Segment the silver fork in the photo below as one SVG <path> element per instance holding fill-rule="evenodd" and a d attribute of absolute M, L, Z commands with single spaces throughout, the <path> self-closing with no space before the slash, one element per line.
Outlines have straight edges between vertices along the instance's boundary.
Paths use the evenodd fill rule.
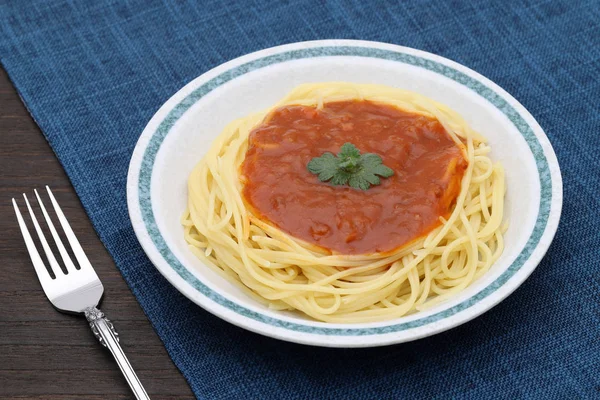
<path fill-rule="evenodd" d="M 26 195 L 23 195 L 34 226 L 55 278 L 50 275 L 36 248 L 14 198 L 12 200 L 19 225 L 27 248 L 39 280 L 47 297 L 54 307 L 63 312 L 76 313 L 83 313 L 87 319 L 94 334 L 101 344 L 110 350 L 137 399 L 149 399 L 147 394 L 120 346 L 118 336 L 112 324 L 97 307 L 104 290 L 103 286 L 88 259 L 50 189 L 47 185 L 46 188 L 52 204 L 65 235 L 81 269 L 76 268 L 59 236 L 37 191 L 34 191 L 38 202 L 47 224 L 67 271 L 66 275 L 60 267 L 42 231 Z"/>

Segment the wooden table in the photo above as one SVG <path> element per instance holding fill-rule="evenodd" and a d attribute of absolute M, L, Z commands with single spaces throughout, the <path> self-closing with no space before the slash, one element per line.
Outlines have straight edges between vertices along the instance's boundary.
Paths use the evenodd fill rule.
<path fill-rule="evenodd" d="M 51 186 L 80 241 L 104 285 L 106 295 L 101 308 L 113 322 L 122 339 L 122 346 L 150 396 L 157 399 L 186 399 L 194 398 L 189 387 L 168 356 L 161 342 L 94 231 L 66 175 L 39 129 L 26 110 L 4 71 L 0 69 L 0 231 L 0 399 L 129 399 L 133 397 L 110 353 L 97 342 L 84 319 L 60 313 L 54 310 L 43 294 L 19 231 L 10 199 L 14 196 L 18 201 L 24 191 L 31 195 L 34 188 L 42 188 L 47 184 Z"/>

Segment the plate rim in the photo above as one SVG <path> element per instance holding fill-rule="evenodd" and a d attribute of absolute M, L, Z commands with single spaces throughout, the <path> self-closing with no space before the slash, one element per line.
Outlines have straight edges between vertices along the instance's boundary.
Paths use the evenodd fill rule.
<path fill-rule="evenodd" d="M 490 309 L 518 288 L 537 266 L 550 245 L 556 231 L 562 208 L 562 178 L 556 156 L 548 139 L 539 124 L 519 102 L 493 82 L 466 67 L 437 55 L 406 47 L 377 42 L 349 40 L 322 40 L 282 45 L 251 53 L 220 65 L 192 80 L 162 105 L 145 127 L 134 150 L 129 167 L 127 183 L 127 202 L 132 225 L 142 247 L 160 273 L 184 295 L 208 311 L 236 325 L 261 334 L 292 342 L 332 347 L 369 347 L 404 342 L 435 334 L 462 324 Z M 153 152 L 155 157 L 161 144 L 154 142 L 158 131 L 165 137 L 172 126 L 195 102 L 221 85 L 238 76 L 272 64 L 296 59 L 329 56 L 356 56 L 382 58 L 384 54 L 396 61 L 418 66 L 443 75 L 473 90 L 507 116 L 523 136 L 535 159 L 540 181 L 540 207 L 533 231 L 521 253 L 494 281 L 463 302 L 424 318 L 401 322 L 391 320 L 389 325 L 373 327 L 333 327 L 309 325 L 282 320 L 253 311 L 213 291 L 190 273 L 171 252 L 154 222 L 148 226 L 148 219 L 154 219 L 150 192 L 153 163 L 146 157 Z M 172 266 L 173 259 L 196 281 L 194 285 Z M 502 283 L 496 284 L 508 271 L 513 271 Z M 156 243 L 157 237 L 165 243 L 160 249 Z M 426 323 L 414 324 L 429 319 Z M 526 258 L 521 257 L 528 250 Z M 198 282 L 203 289 L 197 289 Z M 206 86 L 211 82 L 215 87 Z"/>

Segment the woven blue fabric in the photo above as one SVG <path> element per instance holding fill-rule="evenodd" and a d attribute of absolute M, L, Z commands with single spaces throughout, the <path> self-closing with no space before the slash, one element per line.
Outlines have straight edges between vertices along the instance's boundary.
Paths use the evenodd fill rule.
<path fill-rule="evenodd" d="M 600 198 L 597 193 L 600 186 L 600 4 L 597 0 L 565 1 L 412 1 L 392 3 L 361 1 L 312 2 L 304 0 L 272 2 L 223 0 L 195 1 L 26 1 L 0 1 L 0 59 L 27 106 L 62 163 L 96 229 L 174 360 L 200 399 L 286 399 L 497 398 L 600 398 Z M 252 51 L 283 43 L 324 38 L 351 38 L 389 42 L 425 50 L 453 59 L 487 76 L 514 95 L 536 117 L 552 141 L 562 167 L 565 199 L 562 221 L 551 249 L 530 279 L 504 302 L 476 320 L 437 336 L 387 348 L 355 350 L 313 348 L 281 342 L 241 330 L 214 317 L 184 298 L 159 275 L 140 248 L 128 219 L 125 188 L 128 163 L 137 138 L 155 111 L 184 84 L 220 63 Z"/>

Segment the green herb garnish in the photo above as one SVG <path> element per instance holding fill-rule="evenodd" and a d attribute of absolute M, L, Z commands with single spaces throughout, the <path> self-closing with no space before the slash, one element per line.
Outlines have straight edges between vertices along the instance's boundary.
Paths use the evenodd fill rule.
<path fill-rule="evenodd" d="M 360 154 L 360 151 L 351 143 L 345 143 L 341 148 L 337 156 L 329 152 L 324 153 L 321 157 L 315 157 L 308 163 L 307 167 L 310 172 L 318 176 L 319 180 L 323 182 L 328 182 L 334 186 L 345 185 L 358 189 L 366 190 L 372 185 L 380 185 L 380 180 L 379 176 L 387 178 L 393 175 L 394 171 L 390 168 L 384 165 L 382 159 L 379 155 L 372 153 Z"/>

